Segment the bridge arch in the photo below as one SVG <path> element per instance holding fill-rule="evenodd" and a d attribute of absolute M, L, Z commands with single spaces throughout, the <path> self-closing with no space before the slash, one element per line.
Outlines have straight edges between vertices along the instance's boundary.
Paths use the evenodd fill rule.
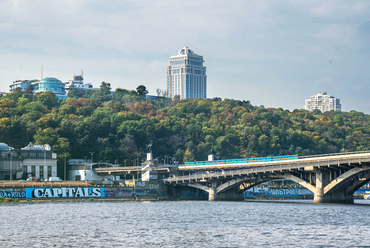
<path fill-rule="evenodd" d="M 362 167 L 356 167 L 344 173 L 333 180 L 325 186 L 323 191 L 324 195 L 332 193 L 340 187 L 347 183 L 355 177 L 363 172 L 370 171 L 370 167 L 368 166 L 364 166 Z M 355 186 L 351 188 L 353 192 L 353 193 L 363 185 L 357 181 L 359 180 L 355 180 L 354 182 L 349 185 L 351 185 Z M 362 184 L 364 185 L 366 182 Z M 353 185 L 357 185 L 357 188 L 356 186 Z"/>
<path fill-rule="evenodd" d="M 250 185 L 243 188 L 244 191 L 255 186 L 268 181 L 279 179 L 284 179 L 293 181 L 306 188 L 312 192 L 315 193 L 315 186 L 306 181 L 305 180 L 291 174 L 283 173 L 285 174 L 273 175 L 259 179 L 241 178 L 236 178 L 224 183 L 217 187 L 216 193 L 221 193 L 236 187 L 244 183 L 250 183 Z"/>

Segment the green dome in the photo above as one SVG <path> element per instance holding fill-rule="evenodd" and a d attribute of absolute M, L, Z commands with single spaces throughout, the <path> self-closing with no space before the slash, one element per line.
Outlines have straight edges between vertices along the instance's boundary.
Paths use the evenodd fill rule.
<path fill-rule="evenodd" d="M 0 143 L 0 150 L 9 150 L 10 147 L 6 144 L 4 143 Z"/>
<path fill-rule="evenodd" d="M 48 83 L 62 83 L 59 79 L 51 77 L 48 77 L 43 79 L 39 82 Z"/>

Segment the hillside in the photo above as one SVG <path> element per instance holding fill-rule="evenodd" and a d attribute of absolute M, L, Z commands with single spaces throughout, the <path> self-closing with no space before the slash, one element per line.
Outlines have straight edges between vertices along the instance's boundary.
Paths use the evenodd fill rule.
<path fill-rule="evenodd" d="M 111 95 L 104 84 L 98 92 L 88 91 L 84 94 L 80 92 L 71 92 L 69 98 L 61 103 L 52 92 L 47 92 L 34 95 L 16 91 L 0 98 L 0 141 L 16 148 L 25 147 L 30 141 L 39 144 L 49 144 L 61 159 L 66 152 L 67 158 L 90 158 L 90 152 L 94 152 L 94 161 L 107 161 L 114 163 L 132 165 L 137 158 L 145 159 L 146 145 L 153 141 L 153 155 L 160 160 L 169 156 L 180 162 L 206 159 L 212 148 L 217 159 L 293 154 L 306 155 L 370 149 L 370 116 L 356 111 L 345 112 L 337 111 L 323 113 L 317 112 L 311 113 L 304 110 L 296 110 L 292 111 L 254 106 L 247 101 L 240 101 L 228 99 L 220 100 L 211 100 L 197 99 L 180 101 L 161 98 L 155 102 L 134 91 L 117 89 L 115 95 Z"/>

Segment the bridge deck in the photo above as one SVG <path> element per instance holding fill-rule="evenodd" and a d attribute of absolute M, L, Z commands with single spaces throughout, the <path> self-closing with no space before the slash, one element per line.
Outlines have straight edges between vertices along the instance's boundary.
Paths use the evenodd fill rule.
<path fill-rule="evenodd" d="M 165 179 L 164 181 L 168 183 L 175 183 L 193 180 L 202 180 L 213 178 L 228 177 L 238 175 L 245 175 L 257 173 L 276 172 L 288 171 L 296 169 L 312 170 L 316 167 L 345 164 L 358 163 L 358 164 L 370 162 L 370 152 L 363 152 L 348 154 L 317 157 L 314 156 L 292 160 L 267 162 L 251 163 L 229 164 L 220 165 L 194 166 L 189 167 L 179 166 L 179 170 L 185 172 L 187 171 L 191 174 L 182 176 L 177 176 Z"/>

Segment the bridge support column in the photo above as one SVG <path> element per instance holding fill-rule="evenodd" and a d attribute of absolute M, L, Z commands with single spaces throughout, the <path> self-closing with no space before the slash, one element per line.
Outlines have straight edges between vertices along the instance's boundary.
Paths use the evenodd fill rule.
<path fill-rule="evenodd" d="M 316 188 L 314 196 L 314 203 L 353 203 L 354 199 L 353 194 L 349 194 L 345 191 L 345 187 L 343 187 L 339 188 L 334 191 L 325 194 L 324 189 L 330 182 L 330 172 L 320 171 L 316 173 Z"/>
<path fill-rule="evenodd" d="M 314 196 L 314 203 L 323 203 L 327 202 L 324 195 L 324 187 L 328 184 L 329 180 L 329 174 L 327 174 L 322 171 L 318 171 L 317 173 L 316 171 L 316 188 Z"/>
<path fill-rule="evenodd" d="M 216 197 L 216 188 L 214 187 L 210 187 L 208 191 L 209 195 L 209 201 L 213 201 L 217 200 Z"/>

